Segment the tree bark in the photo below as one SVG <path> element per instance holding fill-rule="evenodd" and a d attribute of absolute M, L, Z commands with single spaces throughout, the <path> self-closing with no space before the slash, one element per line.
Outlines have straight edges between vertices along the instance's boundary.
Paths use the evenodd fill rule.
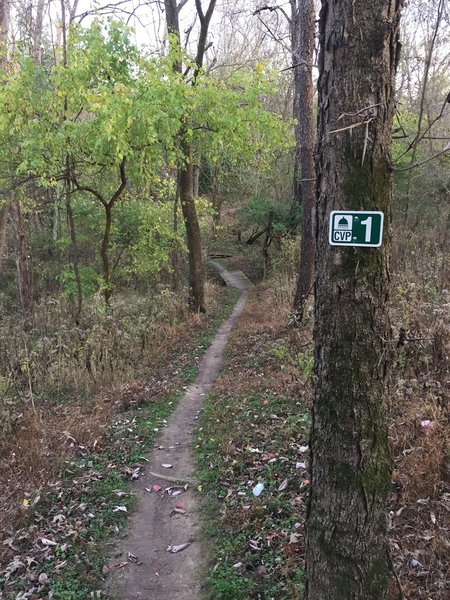
<path fill-rule="evenodd" d="M 0 69 L 3 68 L 6 62 L 6 56 L 3 54 L 4 50 L 3 45 L 7 43 L 9 24 L 9 19 L 10 9 L 9 0 L 0 0 Z M 8 218 L 9 210 L 9 204 L 5 204 L 0 210 L 0 274 L 2 270 L 2 264 L 6 247 Z"/>
<path fill-rule="evenodd" d="M 306 525 L 306 600 L 382 600 L 386 599 L 390 575 L 386 536 L 386 503 L 391 484 L 391 460 L 388 444 L 387 381 L 391 332 L 386 309 L 389 292 L 388 254 L 390 241 L 387 233 L 381 248 L 335 247 L 328 244 L 328 223 L 331 210 L 383 210 L 388 231 L 392 205 L 391 130 L 394 107 L 393 91 L 398 50 L 398 30 L 401 0 L 376 0 L 365 2 L 323 0 L 320 23 L 318 154 L 318 235 L 315 316 L 315 392 L 311 441 L 311 486 Z"/>
<path fill-rule="evenodd" d="M 69 249 L 69 258 L 71 263 L 72 263 L 76 286 L 77 293 L 76 296 L 76 306 L 74 316 L 75 323 L 78 324 L 81 316 L 83 296 L 79 264 L 78 247 L 75 223 L 72 207 L 72 184 L 70 174 L 69 162 L 67 168 L 65 195 L 66 213 L 71 243 Z"/>
<path fill-rule="evenodd" d="M 298 278 L 293 308 L 298 322 L 302 319 L 305 300 L 312 291 L 315 267 L 315 235 L 313 229 L 313 213 L 315 209 L 316 191 L 316 174 L 314 160 L 314 152 L 315 142 L 313 109 L 314 91 L 312 72 L 314 56 L 315 14 L 314 0 L 291 0 L 293 13 L 291 26 L 294 30 L 292 35 L 294 70 L 294 116 L 297 120 L 296 132 L 294 200 L 301 204 L 301 239 Z"/>
<path fill-rule="evenodd" d="M 195 202 L 193 191 L 193 166 L 191 156 L 191 148 L 187 145 L 183 145 L 183 152 L 186 159 L 185 165 L 180 169 L 180 199 L 186 231 L 186 241 L 188 250 L 189 262 L 189 307 L 194 312 L 206 312 L 204 288 L 205 273 L 202 252 L 202 245 L 200 228 L 196 211 Z"/>
<path fill-rule="evenodd" d="M 45 5 L 45 0 L 38 0 L 36 11 L 36 15 L 34 27 L 33 38 L 33 44 L 32 53 L 35 63 L 40 65 L 42 61 L 42 44 L 43 22 L 44 9 Z"/>
<path fill-rule="evenodd" d="M 105 214 L 105 223 L 101 245 L 100 252 L 102 263 L 103 289 L 103 293 L 106 306 L 109 306 L 112 295 L 112 286 L 109 253 L 110 240 L 112 224 L 112 206 L 109 202 L 104 204 Z"/>
<path fill-rule="evenodd" d="M 0 46 L 7 43 L 7 39 L 9 27 L 10 9 L 10 0 L 0 0 Z M 2 61 L 0 57 L 0 68 L 2 65 Z"/>
<path fill-rule="evenodd" d="M 18 281 L 19 298 L 21 307 L 25 317 L 28 318 L 31 314 L 32 308 L 31 275 L 26 238 L 26 234 L 23 226 L 23 222 L 20 204 L 19 202 L 12 202 L 10 205 L 10 212 L 13 229 L 15 244 Z"/>
<path fill-rule="evenodd" d="M 183 132 L 180 131 L 181 147 L 184 159 L 183 163 L 180 168 L 180 198 L 186 231 L 186 237 L 189 259 L 189 307 L 194 312 L 206 312 L 204 287 L 205 279 L 205 271 L 203 262 L 201 234 L 195 205 L 192 148 L 190 144 L 185 141 Z M 203 64 L 206 47 L 207 36 L 209 25 L 216 2 L 216 0 L 210 0 L 206 13 L 204 14 L 200 0 L 195 0 L 196 8 L 200 23 L 200 29 L 193 80 L 191 84 L 195 86 L 198 74 Z M 176 35 L 178 45 L 180 45 L 180 34 L 178 14 L 179 10 L 175 0 L 165 0 L 166 20 L 168 33 Z M 182 73 L 182 64 L 177 61 L 173 66 L 175 72 Z"/>
<path fill-rule="evenodd" d="M 2 271 L 3 261 L 5 257 L 6 253 L 7 239 L 7 225 L 8 221 L 9 205 L 4 205 L 0 210 L 0 274 Z"/>

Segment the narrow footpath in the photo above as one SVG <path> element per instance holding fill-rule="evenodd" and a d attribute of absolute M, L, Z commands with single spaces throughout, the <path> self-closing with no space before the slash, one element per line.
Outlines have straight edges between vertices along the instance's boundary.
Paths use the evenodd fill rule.
<path fill-rule="evenodd" d="M 199 499 L 192 481 L 195 471 L 195 462 L 193 454 L 193 433 L 203 401 L 221 368 L 224 350 L 234 324 L 246 304 L 251 281 L 240 271 L 229 271 L 216 262 L 210 262 L 211 266 L 218 272 L 227 284 L 242 291 L 230 317 L 223 323 L 201 361 L 197 378 L 187 390 L 158 440 L 144 473 L 135 486 L 137 501 L 136 509 L 129 522 L 126 537 L 118 542 L 113 553 L 113 561 L 122 556 L 125 560 L 131 555 L 133 562 L 113 574 L 107 584 L 111 597 L 123 600 L 199 600 L 203 597 L 201 576 L 206 572 L 205 557 L 202 551 L 199 510 Z"/>

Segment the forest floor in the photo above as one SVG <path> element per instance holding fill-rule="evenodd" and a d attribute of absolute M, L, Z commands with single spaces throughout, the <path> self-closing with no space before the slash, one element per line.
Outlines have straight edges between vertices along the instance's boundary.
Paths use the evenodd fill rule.
<path fill-rule="evenodd" d="M 193 454 L 193 432 L 202 405 L 222 365 L 222 357 L 232 328 L 244 308 L 248 295 L 247 288 L 253 284 L 238 272 L 227 272 L 221 267 L 229 285 L 242 291 L 231 315 L 219 329 L 199 365 L 197 377 L 186 391 L 157 441 L 155 449 L 148 459 L 144 474 L 139 480 L 136 487 L 137 505 L 125 535 L 114 551 L 114 556 L 126 560 L 130 555 L 135 557 L 133 564 L 127 564 L 128 568 L 114 569 L 114 560 L 111 565 L 111 575 L 108 587 L 114 597 L 118 596 L 124 600 L 152 599 L 165 600 L 196 600 L 203 596 L 201 577 L 205 569 L 205 556 L 202 552 L 200 519 L 195 480 L 196 465 Z"/>
<path fill-rule="evenodd" d="M 296 600 L 302 597 L 304 578 L 304 514 L 309 485 L 308 454 L 313 361 L 312 308 L 308 306 L 302 329 L 294 330 L 288 326 L 293 277 L 285 275 L 281 274 L 254 287 L 225 349 L 222 371 L 208 393 L 191 387 L 203 353 L 224 314 L 217 309 L 206 320 L 194 319 L 171 328 L 163 343 L 154 349 L 153 368 L 146 379 L 124 382 L 119 388 L 99 393 L 92 401 L 30 409 L 18 420 L 0 463 L 2 529 L 0 599 L 87 600 L 91 598 L 153 599 L 194 597 L 201 593 L 213 600 Z M 411 342 L 398 348 L 392 377 L 390 439 L 395 466 L 389 509 L 389 543 L 394 572 L 391 600 L 448 600 L 450 585 L 450 456 L 448 330 L 450 292 L 440 283 L 438 270 L 427 269 L 428 281 L 418 284 L 422 275 L 423 255 L 414 268 L 400 269 L 394 278 L 392 320 L 395 335 L 405 325 Z M 241 269 L 254 278 L 254 258 L 228 257 L 229 269 Z M 205 404 L 190 407 L 179 399 L 192 392 Z M 237 296 L 221 290 L 229 314 Z M 164 474 L 164 480 L 151 475 L 150 471 Z M 198 575 L 206 586 L 200 590 Z M 152 578 L 146 568 L 152 563 Z"/>

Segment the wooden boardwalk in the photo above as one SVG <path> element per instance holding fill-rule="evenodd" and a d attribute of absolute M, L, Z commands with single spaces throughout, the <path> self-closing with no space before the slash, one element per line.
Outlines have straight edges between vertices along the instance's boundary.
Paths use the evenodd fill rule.
<path fill-rule="evenodd" d="M 231 271 L 222 266 L 221 264 L 214 261 L 210 261 L 210 265 L 216 270 L 227 286 L 234 287 L 240 290 L 246 290 L 254 286 L 251 281 L 242 271 L 238 270 Z"/>

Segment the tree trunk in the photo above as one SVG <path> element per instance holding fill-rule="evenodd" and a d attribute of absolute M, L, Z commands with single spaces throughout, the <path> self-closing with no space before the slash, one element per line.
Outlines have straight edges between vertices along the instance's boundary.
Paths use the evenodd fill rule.
<path fill-rule="evenodd" d="M 0 69 L 3 68 L 6 62 L 6 56 L 3 54 L 4 50 L 3 45 L 7 43 L 9 23 L 9 17 L 10 11 L 9 0 L 0 0 Z M 5 204 L 0 210 L 0 274 L 2 270 L 2 264 L 6 249 L 7 232 L 8 216 L 10 208 L 9 209 L 9 204 Z"/>
<path fill-rule="evenodd" d="M 0 210 L 0 274 L 2 271 L 3 261 L 6 255 L 7 239 L 7 227 L 8 221 L 9 205 L 4 205 Z"/>
<path fill-rule="evenodd" d="M 183 151 L 187 161 L 180 171 L 180 199 L 186 231 L 186 240 L 188 249 L 189 263 L 189 306 L 192 311 L 197 312 L 206 312 L 205 304 L 204 285 L 205 276 L 202 252 L 202 244 L 199 224 L 195 206 L 195 201 L 193 193 L 193 167 L 191 157 L 191 151 L 189 146 L 183 145 Z"/>
<path fill-rule="evenodd" d="M 76 299 L 76 305 L 74 317 L 75 323 L 78 324 L 79 322 L 82 309 L 82 287 L 80 274 L 77 239 L 75 224 L 72 207 L 72 190 L 69 165 L 67 166 L 66 187 L 65 191 L 66 209 L 67 220 L 71 242 L 69 249 L 69 259 L 73 266 L 73 270 L 75 279 L 77 292 Z"/>
<path fill-rule="evenodd" d="M 10 9 L 10 0 L 0 0 L 0 46 L 7 43 L 8 31 L 9 27 Z M 2 59 L 0 56 L 0 68 L 2 65 Z"/>
<path fill-rule="evenodd" d="M 298 322 L 302 320 L 304 304 L 312 289 L 315 269 L 315 237 L 313 229 L 313 213 L 315 209 L 316 189 L 314 154 L 315 143 L 313 105 L 314 91 L 312 73 L 312 66 L 314 58 L 315 13 L 314 0 L 292 0 L 293 4 L 297 4 L 297 17 L 294 21 L 298 22 L 298 36 L 292 35 L 293 46 L 294 73 L 294 115 L 298 122 L 296 129 L 296 181 L 294 187 L 297 191 L 296 200 L 301 201 L 301 240 L 298 279 L 293 308 Z"/>
<path fill-rule="evenodd" d="M 267 280 L 266 279 L 268 275 L 270 262 L 270 258 L 268 250 L 270 246 L 272 241 L 273 231 L 273 213 L 274 212 L 270 211 L 268 218 L 267 226 L 265 232 L 266 234 L 264 240 L 262 249 L 263 259 L 263 280 Z"/>
<path fill-rule="evenodd" d="M 20 204 L 19 202 L 12 202 L 10 205 L 10 212 L 14 235 L 16 255 L 16 261 L 18 281 L 19 298 L 21 307 L 25 317 L 27 318 L 31 315 L 32 307 L 31 278 L 28 253 L 25 230 L 24 230 Z"/>
<path fill-rule="evenodd" d="M 109 253 L 110 238 L 112 225 L 112 203 L 104 203 L 105 215 L 105 223 L 102 241 L 101 244 L 100 251 L 102 263 L 103 289 L 103 293 L 106 306 L 109 306 L 112 295 L 112 286 Z"/>
<path fill-rule="evenodd" d="M 186 231 L 186 239 L 189 257 L 189 306 L 192 311 L 199 312 L 206 312 L 204 287 L 205 279 L 205 271 L 203 261 L 200 229 L 195 205 L 194 190 L 194 177 L 192 157 L 192 147 L 186 141 L 182 141 L 182 149 L 185 161 L 180 170 L 180 198 Z M 206 14 L 202 9 L 200 0 L 196 0 L 196 8 L 200 23 L 200 28 L 195 65 L 194 74 L 191 85 L 195 85 L 198 73 L 202 66 L 206 49 L 206 42 L 209 25 L 216 2 L 216 0 L 210 0 Z M 180 34 L 178 14 L 179 10 L 175 0 L 165 0 L 166 20 L 168 32 L 176 36 L 176 43 L 180 46 Z M 177 61 L 173 65 L 174 71 L 182 73 L 182 64 Z M 183 140 L 183 131 L 180 138 Z"/>
<path fill-rule="evenodd" d="M 193 168 L 193 193 L 194 199 L 198 198 L 199 196 L 199 188 L 200 172 L 200 168 L 198 165 L 194 165 Z"/>
<path fill-rule="evenodd" d="M 388 444 L 387 378 L 391 335 L 386 306 L 389 290 L 388 258 L 389 234 L 380 248 L 341 247 L 329 246 L 328 223 L 331 210 L 382 210 L 389 228 L 392 201 L 391 130 L 394 108 L 393 95 L 398 46 L 399 0 L 360 2 L 356 8 L 353 0 L 343 0 L 339 3 L 323 0 L 320 24 L 320 53 L 318 153 L 318 235 L 315 316 L 315 392 L 311 441 L 311 489 L 307 517 L 306 569 L 307 577 L 306 600 L 329 600 L 331 589 L 333 600 L 382 600 L 386 598 L 390 574 L 386 538 L 386 503 L 391 484 L 391 461 Z"/>
<path fill-rule="evenodd" d="M 38 0 L 37 4 L 36 13 L 33 36 L 33 44 L 32 53 L 35 63 L 40 65 L 42 61 L 42 42 L 43 24 L 43 20 L 45 4 L 45 0 Z"/>

